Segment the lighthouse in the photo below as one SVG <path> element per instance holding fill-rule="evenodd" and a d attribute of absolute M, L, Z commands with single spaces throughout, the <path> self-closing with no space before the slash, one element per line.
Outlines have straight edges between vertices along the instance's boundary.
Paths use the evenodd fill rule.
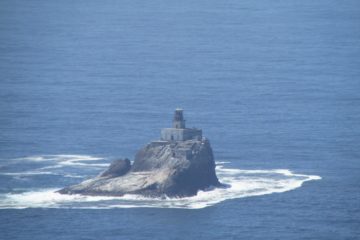
<path fill-rule="evenodd" d="M 173 128 L 182 129 L 186 128 L 185 127 L 185 121 L 183 115 L 183 109 L 177 108 L 175 111 L 173 121 Z"/>
<path fill-rule="evenodd" d="M 178 141 L 197 140 L 201 140 L 202 138 L 202 131 L 201 129 L 193 128 L 186 128 L 184 116 L 183 111 L 183 109 L 177 108 L 174 114 L 172 128 L 165 128 L 161 130 L 161 138 L 159 138 L 163 141 Z"/>

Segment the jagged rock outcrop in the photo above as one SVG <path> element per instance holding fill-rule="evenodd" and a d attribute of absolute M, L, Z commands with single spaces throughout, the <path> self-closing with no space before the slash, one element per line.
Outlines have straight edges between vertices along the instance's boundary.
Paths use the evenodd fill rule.
<path fill-rule="evenodd" d="M 204 190 L 212 186 L 221 186 L 215 172 L 215 164 L 212 150 L 209 141 L 205 139 L 200 140 L 196 139 L 192 139 L 184 141 L 158 141 L 152 142 L 139 150 L 135 157 L 132 167 L 129 160 L 120 160 L 113 162 L 107 170 L 97 177 L 87 180 L 77 185 L 66 187 L 58 192 L 68 194 L 102 195 L 119 196 L 126 194 L 139 194 L 147 196 L 175 196 L 179 197 L 196 195 L 199 190 Z"/>
<path fill-rule="evenodd" d="M 107 170 L 103 172 L 98 176 L 103 177 L 117 177 L 122 176 L 128 172 L 131 168 L 131 163 L 129 159 L 120 159 L 112 162 Z"/>

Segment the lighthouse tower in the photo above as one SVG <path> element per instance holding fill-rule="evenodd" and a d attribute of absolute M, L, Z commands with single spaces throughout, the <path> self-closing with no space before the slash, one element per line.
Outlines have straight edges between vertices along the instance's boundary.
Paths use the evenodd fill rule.
<path fill-rule="evenodd" d="M 173 128 L 182 129 L 186 128 L 185 127 L 185 121 L 183 115 L 183 109 L 177 108 L 175 111 L 173 121 Z"/>
<path fill-rule="evenodd" d="M 165 128 L 161 130 L 161 140 L 164 141 L 176 141 L 197 140 L 201 140 L 202 138 L 202 131 L 201 129 L 191 128 L 186 128 L 185 124 L 185 120 L 183 114 L 183 110 L 178 108 L 175 111 L 173 121 L 173 127 L 171 128 Z"/>

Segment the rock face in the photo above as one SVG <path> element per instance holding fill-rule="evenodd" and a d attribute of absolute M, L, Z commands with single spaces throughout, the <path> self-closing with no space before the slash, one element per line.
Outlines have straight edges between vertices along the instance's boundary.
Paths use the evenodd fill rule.
<path fill-rule="evenodd" d="M 120 159 L 112 162 L 108 169 L 99 175 L 99 177 L 117 177 L 122 176 L 127 173 L 130 169 L 131 167 L 131 163 L 129 159 L 123 159 L 125 160 Z"/>
<path fill-rule="evenodd" d="M 128 159 L 115 161 L 110 165 L 109 169 L 96 177 L 85 181 L 77 185 L 66 187 L 58 192 L 68 194 L 100 195 L 119 196 L 126 194 L 138 194 L 157 197 L 166 195 L 172 197 L 180 197 L 196 195 L 199 190 L 204 190 L 212 186 L 216 187 L 220 185 L 215 172 L 215 164 L 212 150 L 209 141 L 205 139 L 200 140 L 196 139 L 192 139 L 184 141 L 158 141 L 152 142 L 139 150 L 135 157 L 134 163 L 131 167 Z"/>

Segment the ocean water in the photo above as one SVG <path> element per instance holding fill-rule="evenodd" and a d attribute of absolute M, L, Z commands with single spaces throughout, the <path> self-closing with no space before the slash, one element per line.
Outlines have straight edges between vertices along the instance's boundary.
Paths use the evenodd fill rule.
<path fill-rule="evenodd" d="M 0 239 L 236 239 L 360 239 L 360 2 L 355 0 L 341 2 L 328 0 L 278 1 L 157 1 L 90 1 L 2 0 L 0 4 Z M 124 157 L 132 158 L 140 147 L 159 137 L 161 128 L 170 126 L 175 107 L 184 107 L 188 126 L 202 128 L 205 136 L 210 139 L 216 160 L 218 176 L 222 182 L 229 184 L 231 188 L 200 192 L 197 196 L 183 199 L 151 199 L 128 195 L 120 198 L 104 197 L 65 196 L 54 193 L 59 188 L 82 181 L 103 171 L 113 159 Z"/>

